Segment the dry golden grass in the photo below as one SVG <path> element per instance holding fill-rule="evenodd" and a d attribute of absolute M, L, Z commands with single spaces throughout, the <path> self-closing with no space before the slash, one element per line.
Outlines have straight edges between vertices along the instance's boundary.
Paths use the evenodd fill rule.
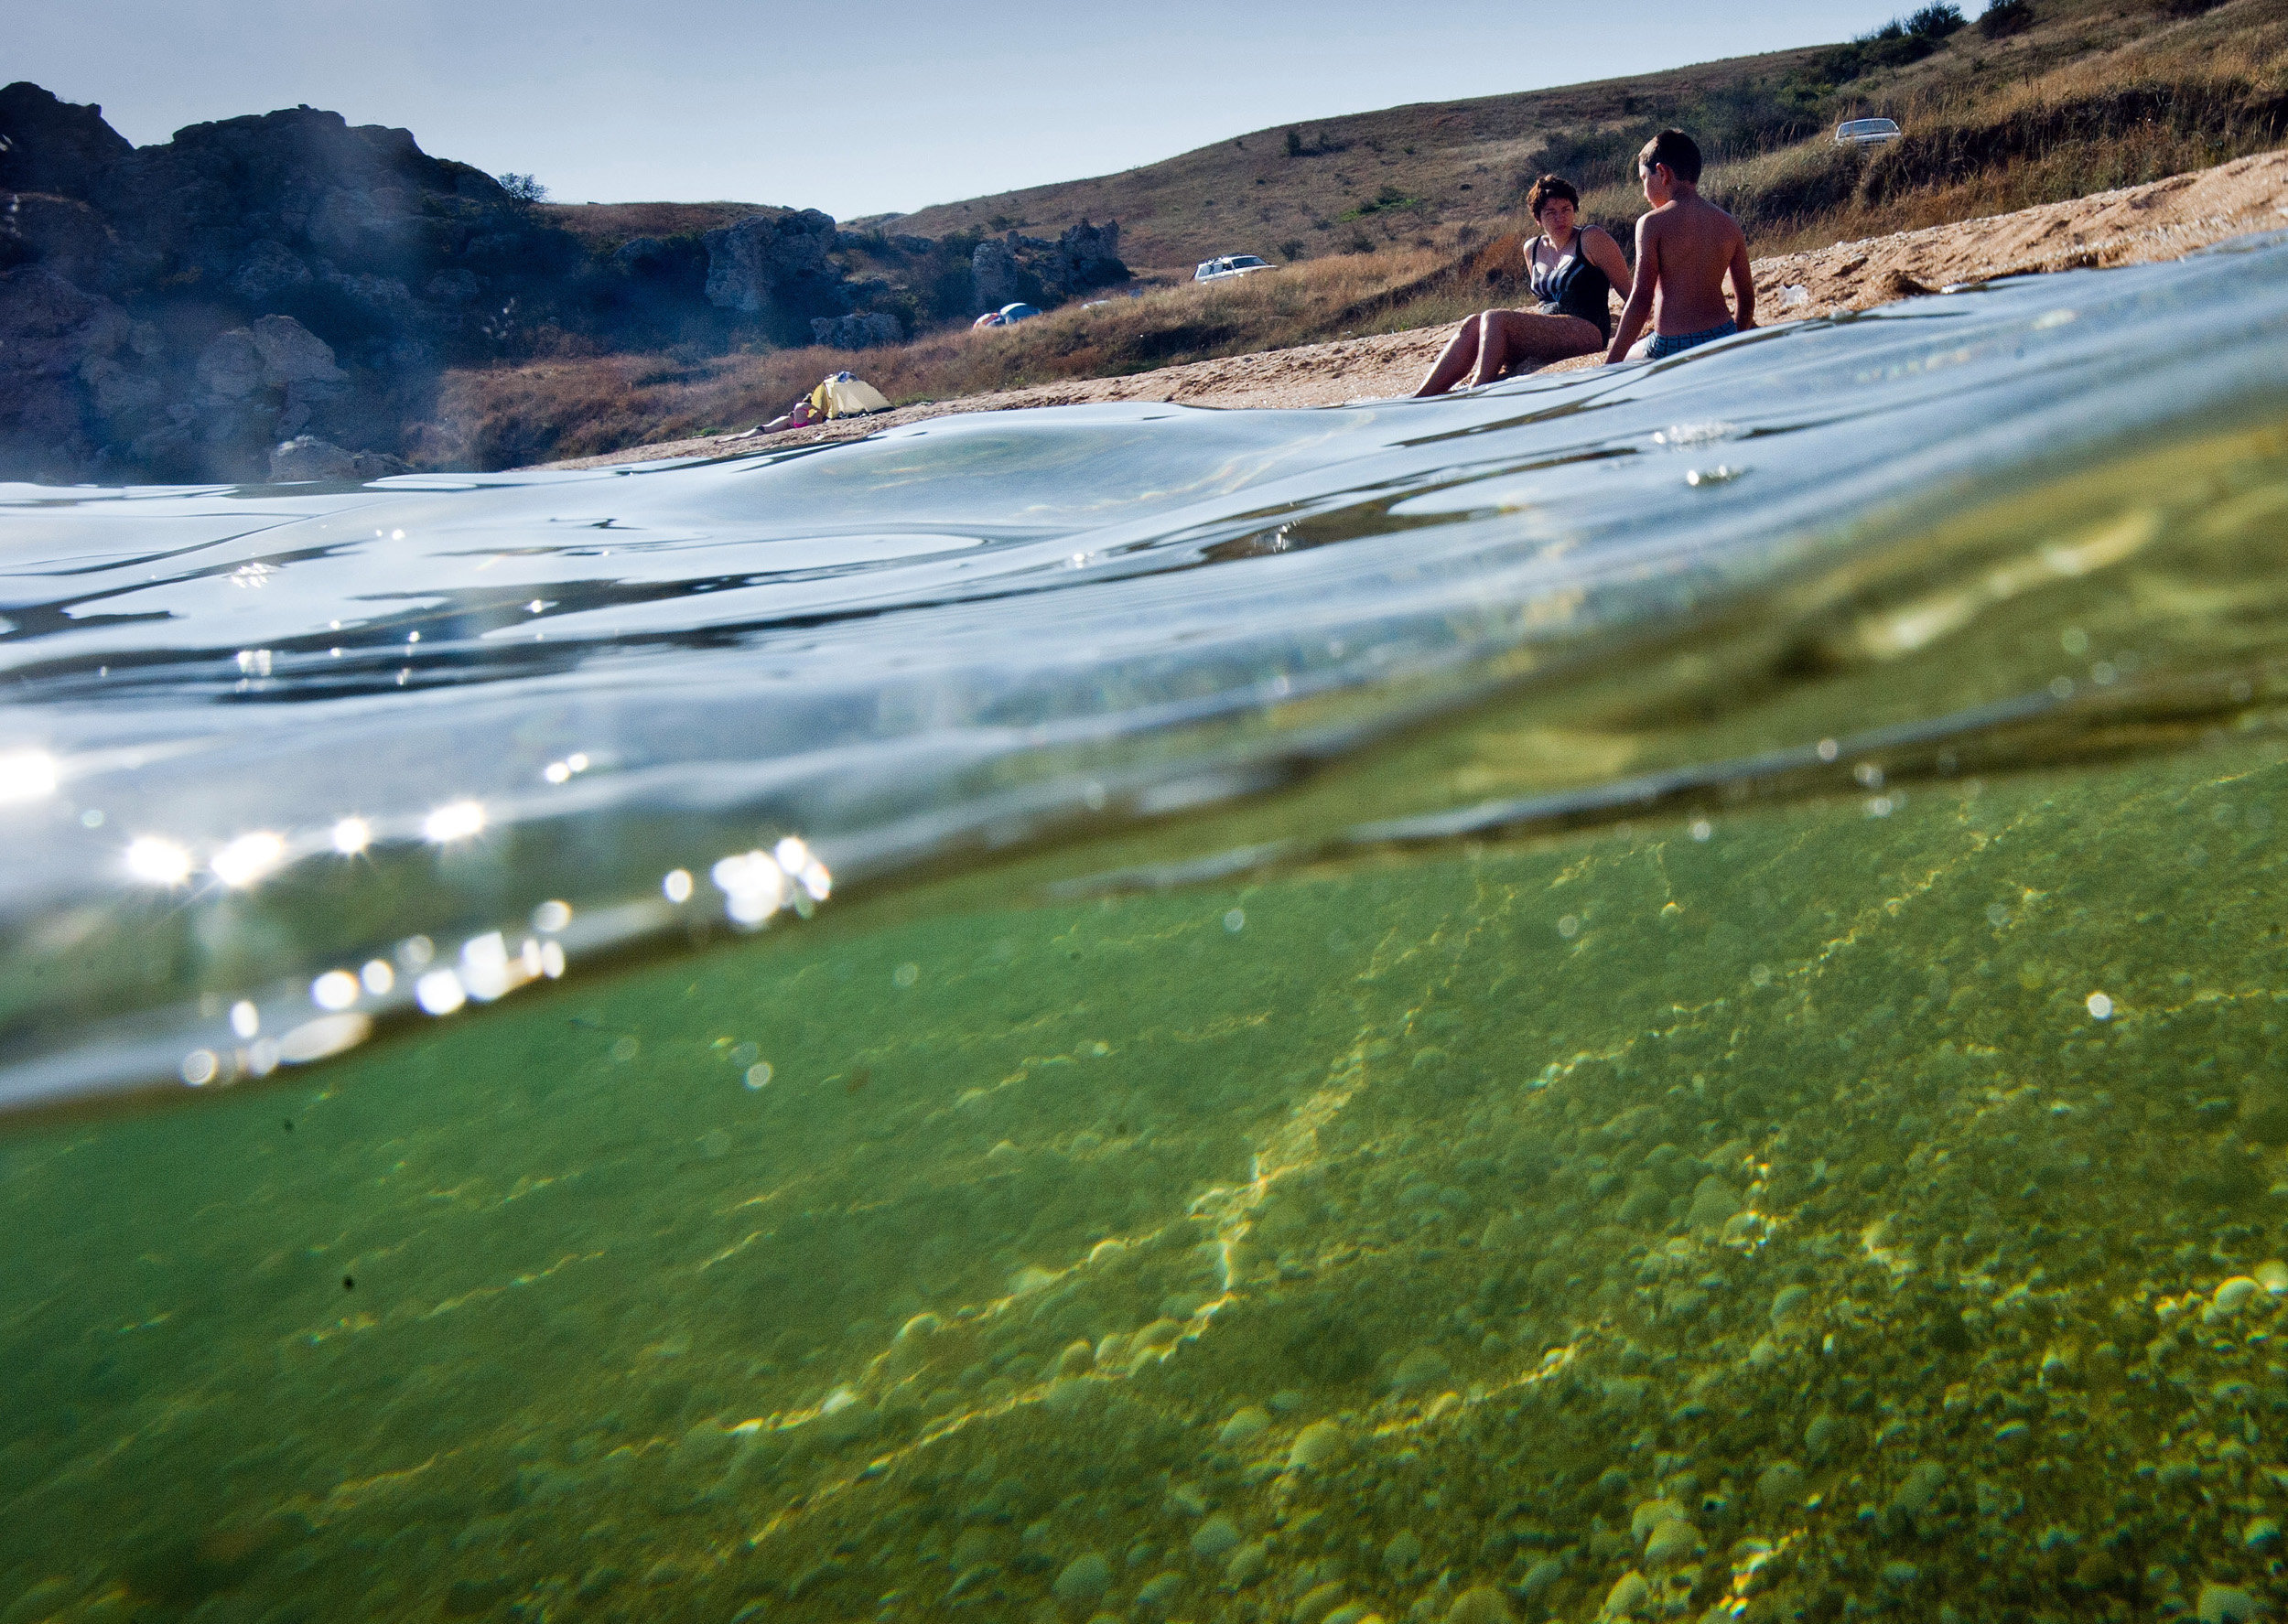
<path fill-rule="evenodd" d="M 1407 248 L 1307 263 L 1216 284 L 1174 287 L 1094 305 L 1068 307 L 1009 328 L 943 333 L 860 354 L 813 347 L 674 363 L 656 357 L 567 357 L 448 374 L 441 388 L 437 420 L 420 431 L 420 460 L 437 466 L 511 467 L 751 426 L 778 414 L 833 371 L 856 370 L 896 404 L 1020 388 L 1067 379 L 1124 375 L 1187 361 L 1287 347 L 1348 331 L 1390 331 L 1388 312 L 1344 328 L 1339 319 L 1392 287 L 1418 282 L 1446 263 L 1436 252 Z"/>
<path fill-rule="evenodd" d="M 814 348 L 672 363 L 654 356 L 556 359 L 448 375 L 434 423 L 416 436 L 416 453 L 430 466 L 505 467 L 741 428 L 778 414 L 829 371 L 852 367 L 900 404 L 1086 378 L 1447 321 L 1516 296 L 1491 292 L 1468 245 L 1520 223 L 1522 174 L 1505 174 L 1539 144 L 1553 114 L 1602 117 L 1635 81 L 1342 119 L 1313 130 L 1338 148 L 1298 161 L 1253 136 L 1125 177 L 1010 195 L 1009 207 L 1094 210 L 1120 191 L 1157 223 L 1135 238 L 1177 246 L 1205 226 L 1192 193 L 1246 193 L 1267 236 L 1278 214 L 1272 204 L 1319 215 L 1380 185 L 1421 190 L 1424 205 L 1357 220 L 1372 251 L 1311 258 L 1272 273 L 1205 287 L 1184 285 L 1089 307 L 1068 307 L 1011 329 L 944 333 L 860 355 Z M 1897 116 L 1905 135 L 1894 147 L 1863 155 L 1836 148 L 1826 135 L 1710 167 L 1703 190 L 1740 214 L 1759 256 L 1968 220 L 2153 180 L 2288 142 L 2288 0 L 2229 0 L 2201 16 L 2177 19 L 2149 0 L 2038 0 L 2035 29 L 1992 45 L 1966 29 L 1934 58 L 1855 86 L 1851 112 Z M 1589 190 L 1582 212 L 1626 240 L 1644 202 L 1632 186 Z"/>
<path fill-rule="evenodd" d="M 1758 254 L 1786 253 L 1849 240 L 1947 224 L 2137 185 L 2276 147 L 2288 138 L 2288 8 L 2274 0 L 2241 0 L 2241 5 L 2006 81 L 1944 81 L 1919 86 L 1881 110 L 1899 120 L 1905 135 L 1896 147 L 1860 156 L 1838 149 L 1825 136 L 1709 169 L 1703 192 L 1741 215 Z M 1600 219 L 1642 210 L 1634 188 L 1606 186 L 1584 197 L 1584 212 Z"/>
<path fill-rule="evenodd" d="M 1878 205 L 1850 207 L 1814 222 L 1765 234 L 1755 242 L 1759 254 L 1787 253 L 1847 241 L 1955 223 L 2141 184 L 2210 166 L 2275 144 L 2243 148 L 2134 128 L 2101 148 L 2081 146 L 1981 173 L 1964 181 L 1922 188 Z"/>
<path fill-rule="evenodd" d="M 1822 47 L 1730 59 L 1637 77 L 1462 101 L 1413 104 L 1294 125 L 1306 151 L 1290 156 L 1282 126 L 1255 131 L 1132 170 L 930 207 L 897 220 L 890 229 L 932 234 L 1009 225 L 1047 235 L 1082 218 L 1120 220 L 1125 256 L 1132 265 L 1173 268 L 1224 252 L 1262 252 L 1293 239 L 1313 257 L 1344 251 L 1362 227 L 1378 242 L 1408 242 L 1424 234 L 1445 245 L 1465 223 L 1486 234 L 1503 229 L 1521 208 L 1527 159 L 1567 134 L 1635 125 L 1675 108 L 1775 90 L 1791 75 L 1815 70 Z M 1848 86 L 1825 118 L 1899 113 L 1916 98 L 1962 97 L 1968 102 L 2073 62 L 2103 59 L 2106 73 L 2137 66 L 2136 51 L 2178 72 L 2205 52 L 2229 56 L 2249 31 L 2275 26 L 2285 9 L 2279 0 L 2230 0 L 2197 18 L 2174 18 L 2164 0 L 2034 0 L 2035 24 L 2024 33 L 1995 42 L 1967 27 L 1922 61 L 1871 72 Z M 1345 220 L 1387 188 L 1411 201 L 1406 210 Z M 1519 70 L 1563 71 L 1557 58 Z M 1897 0 L 1900 14 L 1913 10 L 1919 0 Z"/>

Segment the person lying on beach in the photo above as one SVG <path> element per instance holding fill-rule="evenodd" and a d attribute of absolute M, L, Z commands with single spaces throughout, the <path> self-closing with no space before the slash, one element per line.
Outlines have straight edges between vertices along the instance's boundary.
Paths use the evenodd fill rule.
<path fill-rule="evenodd" d="M 1605 359 L 1608 365 L 1632 357 L 1660 360 L 1754 327 L 1754 284 L 1743 231 L 1730 214 L 1700 198 L 1697 188 L 1703 162 L 1698 145 L 1684 132 L 1664 129 L 1639 154 L 1638 169 L 1645 197 L 1653 207 L 1636 226 L 1636 276 L 1617 331 L 1612 335 Z M 1730 275 L 1737 313 L 1726 306 L 1721 284 Z M 1649 317 L 1655 335 L 1642 347 L 1636 341 Z"/>
<path fill-rule="evenodd" d="M 1487 383 L 1525 364 L 1557 360 L 1596 352 L 1611 338 L 1610 289 L 1630 296 L 1631 272 L 1617 242 L 1602 227 L 1577 227 L 1578 190 L 1555 175 L 1544 175 L 1532 186 L 1527 201 L 1542 232 L 1526 250 L 1536 308 L 1490 310 L 1466 319 L 1416 392 L 1417 397 L 1445 393 L 1467 371 L 1473 387 Z"/>

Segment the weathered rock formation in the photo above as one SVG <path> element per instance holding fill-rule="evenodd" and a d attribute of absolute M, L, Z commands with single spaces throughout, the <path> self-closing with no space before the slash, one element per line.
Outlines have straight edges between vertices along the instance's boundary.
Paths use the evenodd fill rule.
<path fill-rule="evenodd" d="M 1108 220 L 1102 226 L 1094 226 L 1085 220 L 1059 235 L 1042 274 L 1052 287 L 1066 296 L 1128 280 L 1129 272 L 1118 254 L 1119 228 L 1117 220 Z"/>
<path fill-rule="evenodd" d="M 851 300 L 843 267 L 829 258 L 836 245 L 836 221 L 817 210 L 750 215 L 728 227 L 707 232 L 703 240 L 709 258 L 705 296 L 717 307 L 760 318 L 772 336 L 786 342 L 801 342 L 814 317 L 839 316 L 849 312 Z"/>
<path fill-rule="evenodd" d="M 350 125 L 340 115 L 306 107 L 189 126 L 164 144 L 135 148 L 87 107 L 22 82 L 0 89 L 0 478 L 127 480 L 259 479 L 290 467 L 295 478 L 341 477 L 332 453 L 275 450 L 308 440 L 374 468 L 418 445 L 442 370 L 573 347 L 720 351 L 743 343 L 880 346 L 1018 297 L 1046 305 L 1120 276 L 1117 225 L 1075 227 L 1052 242 L 1014 236 L 992 242 L 845 231 L 817 210 L 764 210 L 704 234 L 583 241 L 538 207 L 469 166 L 427 156 L 405 129 Z"/>
<path fill-rule="evenodd" d="M 80 196 L 85 180 L 134 151 L 132 145 L 103 121 L 100 106 L 65 103 L 38 85 L 19 81 L 0 89 L 0 131 L 8 138 L 0 147 L 0 190 Z"/>
<path fill-rule="evenodd" d="M 397 457 L 368 452 L 353 452 L 306 434 L 277 445 L 269 455 L 268 477 L 273 481 L 361 481 L 408 472 L 408 464 Z"/>
<path fill-rule="evenodd" d="M 159 408 L 167 391 L 147 364 L 161 348 L 156 328 L 134 320 L 114 302 L 82 290 L 52 271 L 34 266 L 0 273 L 0 475 L 68 480 L 96 466 L 99 454 L 120 435 L 133 434 Z"/>
<path fill-rule="evenodd" d="M 1009 231 L 1004 238 L 981 241 L 972 253 L 972 274 L 980 307 L 990 309 L 1020 300 L 1043 306 L 1058 304 L 1083 292 L 1128 279 L 1129 271 L 1118 258 L 1118 224 L 1110 220 L 1099 228 L 1085 220 L 1052 242 Z"/>
<path fill-rule="evenodd" d="M 0 89 L 0 176 L 16 188 L 0 203 L 0 474 L 55 479 L 261 479 L 276 441 L 315 430 L 356 450 L 387 454 L 426 401 L 441 365 L 499 350 L 513 324 L 498 319 L 533 285 L 557 281 L 586 256 L 565 233 L 535 226 L 530 211 L 479 170 L 424 155 L 406 131 L 350 126 L 339 115 L 302 109 L 189 127 L 163 145 L 135 149 L 108 129 L 96 109 L 65 104 L 35 85 Z"/>
<path fill-rule="evenodd" d="M 776 215 L 753 214 L 728 227 L 704 234 L 710 263 L 705 294 L 712 305 L 752 315 L 763 311 L 782 289 L 804 285 L 830 285 L 837 280 L 826 257 L 835 245 L 835 220 L 819 210 L 806 210 Z"/>
<path fill-rule="evenodd" d="M 1025 241 L 1012 231 L 1007 240 L 988 239 L 978 243 L 973 252 L 972 272 L 977 302 L 984 309 L 994 309 L 1019 300 L 1031 301 L 1041 294 L 1041 285 L 1022 267 L 1016 255 L 1019 243 Z"/>

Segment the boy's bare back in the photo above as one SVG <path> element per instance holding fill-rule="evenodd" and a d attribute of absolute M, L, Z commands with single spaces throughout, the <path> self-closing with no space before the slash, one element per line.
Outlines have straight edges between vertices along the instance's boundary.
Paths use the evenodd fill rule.
<path fill-rule="evenodd" d="M 1693 193 L 1678 196 L 1640 219 L 1637 229 L 1637 275 L 1642 278 L 1651 269 L 1657 286 L 1656 333 L 1675 336 L 1703 331 L 1736 318 L 1724 298 L 1722 283 L 1732 274 L 1737 289 L 1743 287 L 1741 328 L 1753 323 L 1753 281 L 1743 231 L 1731 215 Z"/>
<path fill-rule="evenodd" d="M 1639 175 L 1651 211 L 1637 220 L 1635 283 L 1606 356 L 1609 364 L 1625 359 L 1649 321 L 1658 339 L 1688 339 L 1705 342 L 1735 328 L 1743 331 L 1754 326 L 1754 285 L 1744 235 L 1731 215 L 1699 197 L 1700 154 L 1688 134 L 1666 130 L 1639 155 Z M 1725 302 L 1723 285 L 1730 278 L 1736 309 Z"/>

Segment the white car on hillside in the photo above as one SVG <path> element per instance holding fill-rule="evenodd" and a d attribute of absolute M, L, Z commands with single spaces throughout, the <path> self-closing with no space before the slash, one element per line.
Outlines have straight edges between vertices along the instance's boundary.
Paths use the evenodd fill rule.
<path fill-rule="evenodd" d="M 1247 254 L 1223 256 L 1200 263 L 1195 270 L 1195 282 L 1202 283 L 1230 278 L 1275 268 L 1259 257 Z"/>
<path fill-rule="evenodd" d="M 1872 146 L 1895 141 L 1901 137 L 1901 129 L 1896 122 L 1888 118 L 1872 117 L 1846 121 L 1839 124 L 1834 136 L 1835 145 L 1843 145 Z"/>

